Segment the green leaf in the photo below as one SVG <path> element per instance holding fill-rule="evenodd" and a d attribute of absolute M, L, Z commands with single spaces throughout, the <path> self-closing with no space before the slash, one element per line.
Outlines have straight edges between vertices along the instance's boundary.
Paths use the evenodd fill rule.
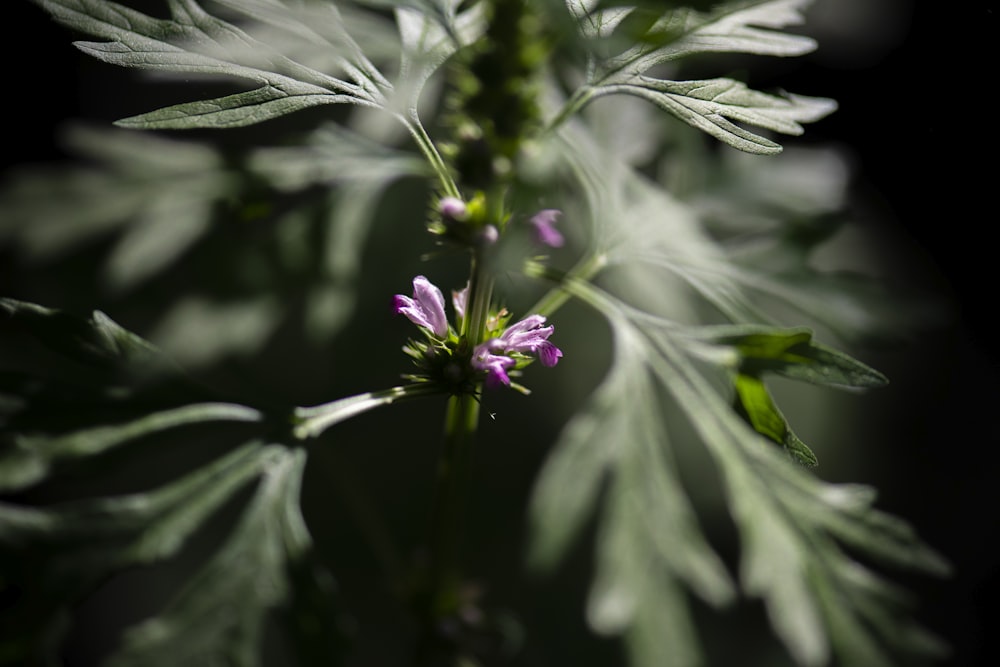
<path fill-rule="evenodd" d="M 5 577 L 4 586 L 30 586 L 30 595 L 26 595 L 0 616 L 0 665 L 41 664 L 41 656 L 56 654 L 67 626 L 62 622 L 70 609 L 111 574 L 134 566 L 154 563 L 175 556 L 206 519 L 262 470 L 269 458 L 260 443 L 249 443 L 175 481 L 154 490 L 126 496 L 81 500 L 40 508 L 0 503 L 0 557 Z"/>
<path fill-rule="evenodd" d="M 605 8 L 592 2 L 575 1 L 569 4 L 570 12 L 578 19 L 584 38 L 615 44 L 610 35 L 624 23 L 636 19 L 641 37 L 630 35 L 624 38 L 625 50 L 613 57 L 592 56 L 587 84 L 579 88 L 571 98 L 567 110 L 575 110 L 600 97 L 615 94 L 627 94 L 645 99 L 687 123 L 741 151 L 770 155 L 781 151 L 780 145 L 737 124 L 742 123 L 785 134 L 796 135 L 803 133 L 800 123 L 816 121 L 833 111 L 837 104 L 831 100 L 787 94 L 767 94 L 749 89 L 742 83 L 726 78 L 691 81 L 674 81 L 648 75 L 650 69 L 664 63 L 697 54 L 727 52 L 780 56 L 801 55 L 815 49 L 815 42 L 810 38 L 786 34 L 774 29 L 802 21 L 801 11 L 811 0 L 751 0 L 722 4 L 711 12 L 703 13 L 689 7 L 666 9 Z"/>
<path fill-rule="evenodd" d="M 256 410 L 242 405 L 226 403 L 203 403 L 152 413 L 126 423 L 93 427 L 57 436 L 29 435 L 15 435 L 12 444 L 0 452 L 0 492 L 20 490 L 44 481 L 55 467 L 74 460 L 98 455 L 112 449 L 157 432 L 197 423 L 212 421 L 260 422 L 263 416 Z"/>
<path fill-rule="evenodd" d="M 816 49 L 816 41 L 807 37 L 787 34 L 774 29 L 803 22 L 802 10 L 813 0 L 750 0 L 746 1 L 724 3 L 712 12 L 702 13 L 690 8 L 671 9 L 664 12 L 650 30 L 644 41 L 604 64 L 601 73 L 595 77 L 595 82 L 601 85 L 629 82 L 655 65 L 696 54 L 730 52 L 777 56 L 799 56 Z"/>
<path fill-rule="evenodd" d="M 136 129 L 157 129 L 224 128 L 247 126 L 275 118 L 317 105 L 356 102 L 350 96 L 316 92 L 314 87 L 291 83 L 279 87 L 271 85 L 254 90 L 205 101 L 187 103 L 171 106 L 156 111 L 118 120 L 115 124 L 121 127 Z"/>
<path fill-rule="evenodd" d="M 750 325 L 735 327 L 718 327 L 704 330 L 702 336 L 716 343 L 734 346 L 740 357 L 739 366 L 742 373 L 751 376 L 758 376 L 763 373 L 772 372 L 791 379 L 829 386 L 863 388 L 877 388 L 887 384 L 888 380 L 883 374 L 847 354 L 813 341 L 811 330 L 802 328 L 782 329 Z"/>
<path fill-rule="evenodd" d="M 651 536 L 670 535 L 669 521 L 660 522 L 660 509 L 672 505 L 662 497 L 653 505 L 629 505 L 647 488 L 657 488 L 666 468 L 647 449 L 618 481 L 631 452 L 666 442 L 665 414 L 675 414 L 660 403 L 659 388 L 665 390 L 688 420 L 720 471 L 729 508 L 741 536 L 740 577 L 744 592 L 763 601 L 774 631 L 798 665 L 826 665 L 833 653 L 840 657 L 864 653 L 874 659 L 893 653 L 934 652 L 939 645 L 902 613 L 882 578 L 858 559 L 866 557 L 933 574 L 948 572 L 944 561 L 918 539 L 907 524 L 871 509 L 872 494 L 863 488 L 823 483 L 767 443 L 770 437 L 793 449 L 791 453 L 808 462 L 812 454 L 790 432 L 759 379 L 747 376 L 738 379 L 755 422 L 752 427 L 729 405 L 725 382 L 717 381 L 739 364 L 739 355 L 705 351 L 705 339 L 722 332 L 683 326 L 624 303 L 592 285 L 568 279 L 560 286 L 604 314 L 615 332 L 618 352 L 607 378 L 628 377 L 630 384 L 615 386 L 570 422 L 540 476 L 533 501 L 533 553 L 557 557 L 565 549 L 566 536 L 554 540 L 546 531 L 564 531 L 553 508 L 562 497 L 587 499 L 574 505 L 577 513 L 595 503 L 592 492 L 572 488 L 585 482 L 592 487 L 596 471 L 609 476 L 611 485 L 604 497 L 598 544 L 598 565 L 587 613 L 595 629 L 625 636 L 637 665 L 660 665 L 671 648 L 653 639 L 659 613 L 683 629 L 671 588 L 682 582 L 697 592 L 694 579 L 675 565 L 665 571 L 654 569 L 656 551 L 645 551 Z M 798 361 L 798 345 L 807 350 L 812 337 L 807 330 L 780 330 L 748 326 L 729 329 L 749 357 Z M 603 425 L 603 415 L 625 415 L 628 423 L 611 441 L 601 438 L 601 428 L 573 428 L 577 424 Z M 697 659 L 697 647 L 681 640 L 674 648 L 688 665 Z M 690 535 L 671 538 L 678 558 L 689 552 Z M 657 526 L 640 531 L 628 527 L 640 517 L 657 516 Z M 644 591 L 664 596 L 642 604 Z M 580 523 L 569 508 L 571 526 Z M 670 480 L 669 487 L 679 489 L 678 480 Z M 851 545 L 847 555 L 840 544 Z"/>
<path fill-rule="evenodd" d="M 644 366 L 644 342 L 630 326 L 615 326 L 615 364 L 585 408 L 566 425 L 536 481 L 531 507 L 531 545 L 529 560 L 536 568 L 549 569 L 566 553 L 592 513 L 605 479 L 606 485 L 597 543 L 598 563 L 588 602 L 588 621 L 601 634 L 625 636 L 639 666 L 662 664 L 662 658 L 669 654 L 679 665 L 696 664 L 699 653 L 686 599 L 679 593 L 684 586 L 715 607 L 731 603 L 734 591 L 720 558 L 706 541 L 679 482 L 659 418 L 660 407 L 652 376 Z"/>
<path fill-rule="evenodd" d="M 78 362 L 99 370 L 123 370 L 141 377 L 181 373 L 180 369 L 157 348 L 142 338 L 123 328 L 102 312 L 95 311 L 89 320 L 59 310 L 0 296 L 0 313 L 5 314 L 13 325 L 19 327 L 52 349 Z"/>
<path fill-rule="evenodd" d="M 683 121 L 744 152 L 766 155 L 775 154 L 781 151 L 780 145 L 761 136 L 751 133 L 730 121 L 735 121 L 790 135 L 800 135 L 803 131 L 800 122 L 812 122 L 820 119 L 836 109 L 836 103 L 831 99 L 788 95 L 780 96 L 767 94 L 749 89 L 743 83 L 729 79 L 716 79 L 696 81 L 676 81 L 662 80 L 641 76 L 631 83 L 604 85 L 597 89 L 595 96 L 620 93 L 636 96 L 649 101 Z"/>
<path fill-rule="evenodd" d="M 756 431 L 785 448 L 792 458 L 803 465 L 814 466 L 818 464 L 816 456 L 792 431 L 787 421 L 775 404 L 763 381 L 754 376 L 738 373 L 735 382 L 738 412 L 746 418 Z"/>
<path fill-rule="evenodd" d="M 107 40 L 103 42 L 78 42 L 77 46 L 84 52 L 102 61 L 122 66 L 166 71 L 230 76 L 253 81 L 261 86 L 257 89 L 204 101 L 182 104 L 118 121 L 120 125 L 133 128 L 162 129 L 237 127 L 260 122 L 316 105 L 349 103 L 378 107 L 385 101 L 382 91 L 371 82 L 372 71 L 359 75 L 360 81 L 345 80 L 303 65 L 274 51 L 238 27 L 209 15 L 193 0 L 169 0 L 171 19 L 156 19 L 113 2 L 98 0 L 33 0 L 60 22 L 75 30 Z"/>
<path fill-rule="evenodd" d="M 293 590 L 289 577 L 289 569 L 306 557 L 312 543 L 298 505 L 306 454 L 304 450 L 289 450 L 280 446 L 271 446 L 265 449 L 267 455 L 260 484 L 230 536 L 216 554 L 190 579 L 160 614 L 126 631 L 120 648 L 108 662 L 110 667 L 175 665 L 179 663 L 196 664 L 228 664 L 251 667 L 261 664 L 260 650 L 266 620 L 271 612 L 289 604 Z"/>

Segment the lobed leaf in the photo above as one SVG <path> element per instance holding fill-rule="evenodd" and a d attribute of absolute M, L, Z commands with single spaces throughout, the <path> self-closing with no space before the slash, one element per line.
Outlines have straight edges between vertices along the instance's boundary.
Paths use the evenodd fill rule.
<path fill-rule="evenodd" d="M 644 76 L 631 83 L 600 86 L 594 95 L 623 94 L 633 95 L 649 101 L 687 123 L 742 151 L 765 155 L 781 152 L 781 146 L 764 137 L 751 133 L 730 121 L 735 121 L 790 135 L 799 135 L 803 131 L 800 122 L 812 122 L 820 119 L 836 109 L 834 100 L 793 95 L 781 96 L 771 95 L 748 89 L 745 84 L 729 79 L 717 79 L 698 81 L 674 81 L 654 79 Z"/>
<path fill-rule="evenodd" d="M 870 489 L 823 483 L 792 464 L 764 439 L 776 440 L 805 462 L 814 462 L 810 451 L 796 438 L 757 375 L 736 373 L 737 393 L 746 408 L 744 420 L 729 402 L 724 377 L 738 369 L 778 372 L 836 386 L 879 386 L 885 377 L 847 356 L 813 342 L 811 330 L 748 325 L 696 327 L 682 325 L 625 303 L 588 283 L 568 278 L 559 287 L 591 305 L 605 316 L 625 352 L 617 353 L 606 383 L 620 374 L 631 381 L 618 380 L 569 423 L 540 475 L 533 500 L 533 543 L 540 549 L 552 543 L 548 530 L 560 535 L 557 514 L 548 506 L 554 497 L 585 498 L 574 506 L 577 512 L 588 512 L 598 498 L 592 489 L 580 489 L 571 481 L 575 473 L 593 487 L 596 471 L 609 482 L 603 498 L 597 548 L 598 563 L 587 614 L 594 629 L 624 636 L 636 664 L 660 664 L 669 647 L 652 639 L 658 613 L 683 626 L 672 604 L 675 586 L 691 589 L 695 580 L 676 569 L 649 569 L 655 559 L 628 527 L 637 516 L 663 516 L 640 504 L 633 514 L 623 509 L 664 471 L 648 450 L 617 487 L 623 460 L 645 442 L 666 442 L 657 389 L 664 389 L 682 410 L 721 471 L 730 510 L 741 535 L 740 578 L 744 593 L 763 599 L 772 627 L 798 665 L 825 665 L 836 657 L 866 656 L 878 664 L 890 653 L 935 653 L 940 647 L 935 638 L 913 623 L 881 577 L 858 560 L 859 556 L 933 574 L 947 573 L 946 563 L 917 537 L 906 523 L 873 509 Z M 601 428 L 627 414 L 620 436 L 610 441 L 601 437 Z M 689 663 L 697 663 L 697 647 L 680 640 L 674 649 Z M 660 523 L 645 529 L 644 536 L 671 534 Z M 640 591 L 663 596 L 644 606 Z M 643 236 L 649 253 L 655 253 L 656 238 Z M 580 525 L 570 508 L 571 526 Z M 686 543 L 687 538 L 673 538 L 671 544 Z M 686 260 L 697 262 L 691 247 Z M 661 498 L 656 507 L 670 507 Z"/>
<path fill-rule="evenodd" d="M 179 662 L 199 664 L 230 664 L 248 667 L 259 665 L 262 634 L 268 614 L 288 603 L 293 590 L 288 571 L 306 556 L 312 544 L 299 509 L 299 498 L 306 455 L 304 450 L 290 450 L 280 446 L 269 446 L 261 482 L 233 532 L 220 549 L 183 587 L 161 614 L 126 631 L 121 647 L 108 662 L 111 667 L 173 665 Z"/>
<path fill-rule="evenodd" d="M 802 10 L 813 0 L 746 0 L 721 4 L 711 12 L 703 13 L 691 8 L 669 9 L 661 15 L 641 42 L 605 63 L 594 78 L 596 85 L 609 85 L 630 82 L 656 65 L 696 54 L 730 52 L 777 56 L 799 56 L 816 49 L 816 42 L 811 38 L 779 32 L 775 29 L 803 22 Z"/>
<path fill-rule="evenodd" d="M 0 664 L 41 664 L 42 656 L 56 654 L 68 626 L 64 622 L 69 610 L 111 574 L 133 566 L 150 564 L 176 555 L 199 527 L 225 502 L 262 470 L 266 451 L 259 443 L 247 443 L 221 458 L 158 489 L 126 496 L 82 500 L 41 508 L 0 503 L 0 541 L 5 553 L 19 553 L 23 559 L 10 563 L 6 555 L 0 557 L 6 577 L 18 575 L 4 584 L 31 588 L 16 604 L 0 613 Z M 25 554 L 40 556 L 36 558 L 23 558 Z"/>
<path fill-rule="evenodd" d="M 118 121 L 124 127 L 154 129 L 175 129 L 209 127 L 236 127 L 261 122 L 315 105 L 348 103 L 379 107 L 386 101 L 379 85 L 388 85 L 373 67 L 349 69 L 358 81 L 340 78 L 303 65 L 274 51 L 238 27 L 207 14 L 195 0 L 169 0 L 171 19 L 156 19 L 108 0 L 32 0 L 69 28 L 107 40 L 103 42 L 78 42 L 77 46 L 87 54 L 108 63 L 145 69 L 228 76 L 251 80 L 260 85 L 257 89 L 209 100 L 178 105 Z"/>

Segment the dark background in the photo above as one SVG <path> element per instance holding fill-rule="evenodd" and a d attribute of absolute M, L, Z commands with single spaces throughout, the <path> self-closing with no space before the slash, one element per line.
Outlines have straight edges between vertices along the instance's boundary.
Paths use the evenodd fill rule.
<path fill-rule="evenodd" d="M 949 304 L 947 322 L 917 333 L 907 351 L 879 350 L 894 390 L 882 405 L 897 414 L 873 463 L 860 473 L 881 489 L 881 507 L 912 520 L 920 534 L 956 564 L 956 577 L 946 582 L 913 580 L 920 597 L 921 618 L 955 646 L 954 666 L 1000 664 L 1000 652 L 994 637 L 1000 626 L 991 618 L 1000 597 L 997 544 L 1000 540 L 1000 467 L 997 462 L 998 355 L 992 332 L 996 298 L 996 154 L 995 107 L 990 97 L 996 82 L 997 3 L 983 0 L 948 6 L 943 2 L 886 0 L 879 29 L 820 35 L 820 51 L 776 71 L 774 80 L 793 92 L 831 97 L 841 104 L 836 114 L 807 129 L 802 143 L 835 142 L 847 146 L 855 159 L 854 189 L 860 214 L 885 227 L 898 244 L 899 272 Z M 7 131 L 2 160 L 10 166 L 62 157 L 53 131 L 63 120 L 82 118 L 104 123 L 149 108 L 131 99 L 108 83 L 122 80 L 105 76 L 112 67 L 86 59 L 70 45 L 69 35 L 26 1 L 7 2 L 3 114 Z M 0 294 L 24 284 L 9 265 L 0 267 Z"/>

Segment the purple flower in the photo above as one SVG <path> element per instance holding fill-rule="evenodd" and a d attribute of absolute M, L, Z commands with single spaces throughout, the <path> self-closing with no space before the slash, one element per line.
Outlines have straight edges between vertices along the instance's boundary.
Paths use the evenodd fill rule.
<path fill-rule="evenodd" d="M 555 228 L 555 223 L 562 212 L 557 209 L 543 209 L 529 219 L 529 223 L 532 225 L 536 241 L 540 244 L 555 248 L 560 247 L 564 244 L 564 238 L 560 232 Z"/>
<path fill-rule="evenodd" d="M 486 382 L 487 386 L 494 387 L 501 385 L 510 385 L 510 379 L 506 371 L 515 365 L 516 361 L 511 357 L 493 354 L 490 347 L 491 340 L 476 347 L 472 360 L 472 365 L 478 370 L 483 370 L 487 371 Z"/>
<path fill-rule="evenodd" d="M 414 324 L 431 332 L 440 339 L 448 334 L 448 325 L 444 308 L 444 300 L 441 290 L 423 276 L 418 276 L 413 279 L 413 298 L 398 294 L 394 296 L 394 313 L 405 315 Z"/>
<path fill-rule="evenodd" d="M 515 354 L 537 357 L 545 367 L 553 367 L 563 355 L 561 351 L 547 339 L 555 329 L 551 326 L 545 326 L 545 316 L 535 314 L 527 317 L 509 327 L 498 337 L 485 342 L 476 347 L 472 362 L 475 369 L 487 371 L 487 385 L 494 386 L 500 384 L 509 385 L 510 381 L 507 370 L 516 364 L 516 360 L 508 355 Z"/>

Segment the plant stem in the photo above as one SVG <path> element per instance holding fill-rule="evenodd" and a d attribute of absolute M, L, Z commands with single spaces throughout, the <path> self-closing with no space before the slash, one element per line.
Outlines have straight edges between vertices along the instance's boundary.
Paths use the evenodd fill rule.
<path fill-rule="evenodd" d="M 551 280 L 557 283 L 557 287 L 550 290 L 528 311 L 549 317 L 573 295 L 572 287 L 591 278 L 607 265 L 607 256 L 601 252 L 583 260 L 566 273 L 560 273 L 550 268 L 535 264 L 526 265 L 526 274 L 532 277 Z"/>
<path fill-rule="evenodd" d="M 581 110 L 592 98 L 594 94 L 592 88 L 588 86 L 583 86 L 575 91 L 571 97 L 567 100 L 559 111 L 547 124 L 545 128 L 546 133 L 554 131 L 567 120 Z"/>
<path fill-rule="evenodd" d="M 461 199 L 461 194 L 446 164 L 437 149 L 433 141 L 428 135 L 417 117 L 414 113 L 411 118 L 399 117 L 407 128 L 438 177 L 446 195 Z"/>
<path fill-rule="evenodd" d="M 455 612 L 460 604 L 461 564 L 461 546 L 471 469 L 472 449 L 479 418 L 479 404 L 475 397 L 470 395 L 451 396 L 448 402 L 445 423 L 444 449 L 438 464 L 435 497 L 431 521 L 430 554 L 428 581 L 431 596 L 429 610 L 433 618 L 437 619 Z"/>

